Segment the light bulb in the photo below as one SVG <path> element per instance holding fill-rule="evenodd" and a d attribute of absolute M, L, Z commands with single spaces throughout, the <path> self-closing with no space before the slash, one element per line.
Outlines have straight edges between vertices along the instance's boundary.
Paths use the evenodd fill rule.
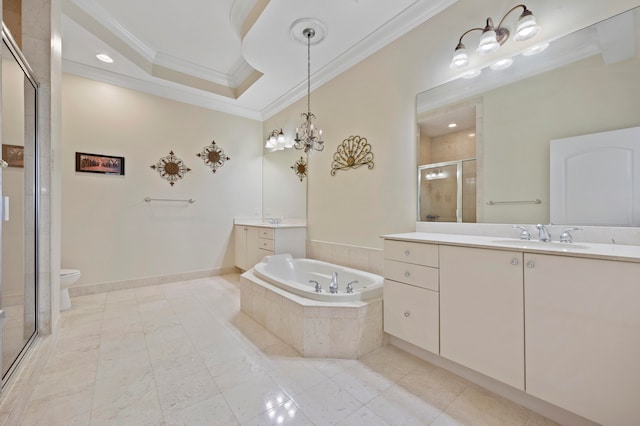
<path fill-rule="evenodd" d="M 540 30 L 540 28 L 537 24 L 534 16 L 530 11 L 525 9 L 519 19 L 514 40 L 518 41 L 522 41 L 527 40 L 537 35 Z"/>

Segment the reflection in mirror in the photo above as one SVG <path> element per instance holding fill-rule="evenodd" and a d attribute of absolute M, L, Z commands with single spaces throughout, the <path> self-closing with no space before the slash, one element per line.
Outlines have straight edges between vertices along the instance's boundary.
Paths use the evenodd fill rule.
<path fill-rule="evenodd" d="M 443 222 L 476 222 L 476 105 L 468 105 L 453 109 L 422 114 L 418 119 L 419 148 L 418 189 L 418 221 Z"/>
<path fill-rule="evenodd" d="M 492 223 L 549 223 L 550 178 L 549 147 L 550 140 L 640 126 L 640 58 L 637 51 L 640 45 L 639 12 L 635 9 L 551 42 L 550 46 L 537 56 L 519 56 L 512 67 L 502 71 L 484 70 L 478 78 L 473 80 L 458 79 L 419 94 L 417 98 L 417 119 L 421 134 L 423 120 L 442 111 L 449 113 L 461 106 L 476 105 L 477 195 L 477 221 Z M 442 160 L 424 159 L 421 142 L 419 166 Z M 527 202 L 540 199 L 541 203 Z"/>

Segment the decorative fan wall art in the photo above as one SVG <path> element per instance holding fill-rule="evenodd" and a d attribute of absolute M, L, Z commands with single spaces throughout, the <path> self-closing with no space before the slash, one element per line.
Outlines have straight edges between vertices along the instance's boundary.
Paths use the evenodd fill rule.
<path fill-rule="evenodd" d="M 302 156 L 301 156 L 299 160 L 297 160 L 291 168 L 302 183 L 303 179 L 307 176 L 308 167 L 307 163 Z"/>
<path fill-rule="evenodd" d="M 349 138 L 344 140 L 341 145 L 338 146 L 337 151 L 333 157 L 331 175 L 334 176 L 337 170 L 345 170 L 351 168 L 357 168 L 363 165 L 367 165 L 370 170 L 374 168 L 373 158 L 373 154 L 371 151 L 371 146 L 366 139 L 359 136 L 350 136 Z"/>
<path fill-rule="evenodd" d="M 205 164 L 206 165 L 211 168 L 214 174 L 217 170 L 217 169 L 223 166 L 226 161 L 230 160 L 230 157 L 226 156 L 224 152 L 220 147 L 216 145 L 215 140 L 209 145 L 204 147 L 202 151 L 196 155 L 201 158 L 202 158 Z"/>
<path fill-rule="evenodd" d="M 150 167 L 158 172 L 163 179 L 166 179 L 172 187 L 178 179 L 182 179 L 187 172 L 191 171 L 191 169 L 187 167 L 181 159 L 177 158 L 172 150 L 171 150 L 168 156 L 163 157 L 155 164 Z"/>

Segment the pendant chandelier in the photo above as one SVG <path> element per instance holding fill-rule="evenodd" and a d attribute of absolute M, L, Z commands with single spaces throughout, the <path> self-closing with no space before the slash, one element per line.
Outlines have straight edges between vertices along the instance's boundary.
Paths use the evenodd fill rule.
<path fill-rule="evenodd" d="M 313 119 L 315 119 L 315 115 L 311 113 L 310 106 L 310 48 L 311 40 L 315 35 L 315 30 L 311 28 L 306 28 L 303 30 L 303 34 L 307 41 L 307 51 L 308 55 L 307 68 L 308 73 L 307 86 L 307 112 L 300 115 L 304 118 L 304 120 L 300 127 L 296 129 L 295 143 L 294 146 L 296 149 L 303 150 L 308 154 L 311 150 L 322 151 L 324 148 L 324 142 L 322 139 L 322 130 L 317 128 L 313 123 Z"/>

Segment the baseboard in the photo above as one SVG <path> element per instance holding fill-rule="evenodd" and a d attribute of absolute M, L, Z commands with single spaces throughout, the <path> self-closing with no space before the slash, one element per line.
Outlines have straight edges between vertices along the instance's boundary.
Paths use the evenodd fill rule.
<path fill-rule="evenodd" d="M 184 281 L 239 272 L 236 267 L 227 267 L 208 270 L 181 273 L 158 276 L 139 278 L 128 280 L 73 286 L 69 288 L 70 297 L 74 297 L 135 288 L 165 284 L 180 281 Z"/>

